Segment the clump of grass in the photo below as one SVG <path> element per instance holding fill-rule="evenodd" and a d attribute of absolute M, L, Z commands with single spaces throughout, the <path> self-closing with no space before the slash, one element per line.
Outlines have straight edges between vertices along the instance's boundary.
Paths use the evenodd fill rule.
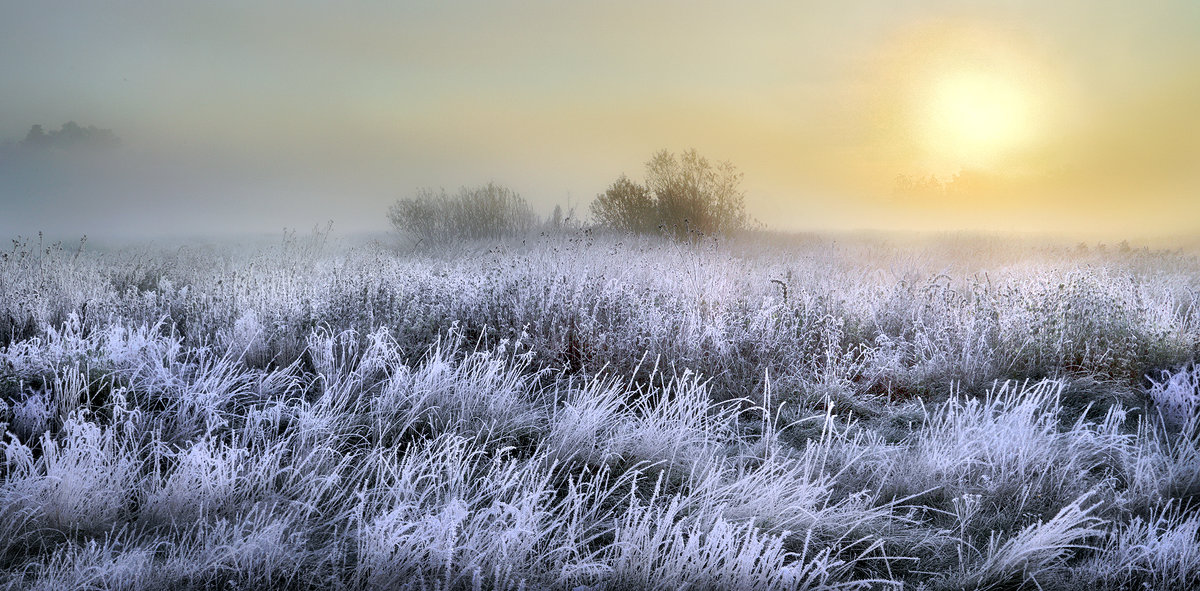
<path fill-rule="evenodd" d="M 1175 372 L 1162 371 L 1161 381 L 1151 379 L 1151 386 L 1147 392 L 1154 404 L 1154 409 L 1168 428 L 1179 429 L 1193 420 L 1196 415 L 1200 413 L 1200 365 L 1193 364 L 1189 367 L 1185 367 Z"/>
<path fill-rule="evenodd" d="M 955 576 L 951 588 L 989 589 L 1019 586 L 1029 583 L 1040 586 L 1039 577 L 1045 580 L 1055 569 L 1061 569 L 1075 551 L 1093 548 L 1086 543 L 1102 534 L 1104 521 L 1091 515 L 1096 505 L 1086 505 L 1086 495 L 1071 502 L 1048 521 L 1031 524 L 1005 540 L 1002 535 L 994 533 L 989 537 L 986 548 L 980 550 L 981 558 L 973 564 L 969 563 L 961 578 Z"/>

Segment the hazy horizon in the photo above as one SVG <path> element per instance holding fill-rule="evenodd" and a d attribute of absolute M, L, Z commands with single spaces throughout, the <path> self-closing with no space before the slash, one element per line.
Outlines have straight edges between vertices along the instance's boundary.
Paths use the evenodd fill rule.
<path fill-rule="evenodd" d="M 385 231 L 387 205 L 423 186 L 453 188 L 496 181 L 518 191 L 543 216 L 559 204 L 585 215 L 589 201 L 622 173 L 640 178 L 643 164 L 655 151 L 695 149 L 712 160 L 729 160 L 744 173 L 747 212 L 770 228 L 783 231 L 899 231 L 1055 233 L 1109 240 L 1196 237 L 1200 227 L 1200 4 L 1181 1 L 1137 5 L 1115 2 L 982 2 L 966 8 L 950 2 L 865 3 L 613 3 L 560 5 L 550 2 L 363 5 L 203 3 L 39 4 L 0 2 L 0 204 L 0 230 L 7 234 L 125 238 L 270 233 L 333 223 L 340 234 Z M 68 121 L 113 131 L 122 141 L 116 148 L 27 150 L 21 142 L 34 124 L 52 132 Z M 933 175 L 947 188 L 911 190 L 904 184 Z"/>

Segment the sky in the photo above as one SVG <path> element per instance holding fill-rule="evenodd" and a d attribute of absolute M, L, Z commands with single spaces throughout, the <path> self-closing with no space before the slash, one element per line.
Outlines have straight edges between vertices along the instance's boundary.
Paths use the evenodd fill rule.
<path fill-rule="evenodd" d="M 747 208 L 763 225 L 782 230 L 896 229 L 1088 233 L 1108 237 L 1200 234 L 1200 2 L 1076 0 L 1013 2 L 660 2 L 613 0 L 605 2 L 0 2 L 0 232 L 11 234 L 150 236 L 278 231 L 333 223 L 339 232 L 385 230 L 387 205 L 424 187 L 460 188 L 494 181 L 512 187 L 544 214 L 558 204 L 584 215 L 591 199 L 622 173 L 638 179 L 653 152 L 694 148 L 710 159 L 731 161 L 743 174 Z M 69 121 L 115 132 L 120 146 L 63 146 L 35 153 L 22 141 L 36 123 L 53 132 Z"/>

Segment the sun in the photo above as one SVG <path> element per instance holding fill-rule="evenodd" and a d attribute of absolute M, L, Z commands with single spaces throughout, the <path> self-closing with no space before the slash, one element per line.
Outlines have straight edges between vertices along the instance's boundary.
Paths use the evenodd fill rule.
<path fill-rule="evenodd" d="M 895 147 L 896 159 L 920 174 L 953 175 L 965 169 L 1012 175 L 1027 169 L 1032 156 L 1062 124 L 1059 118 L 1061 83 L 1040 47 L 1015 33 L 965 21 L 950 20 L 930 23 L 897 32 L 882 48 L 875 66 L 884 90 L 876 95 L 879 104 L 881 138 Z"/>
<path fill-rule="evenodd" d="M 1031 136 L 1028 97 L 1015 83 L 1000 76 L 984 72 L 959 72 L 944 76 L 934 82 L 927 116 L 929 141 L 945 144 L 945 149 L 959 152 L 963 157 L 971 159 L 1003 152 L 1020 146 Z"/>
<path fill-rule="evenodd" d="M 1030 92 L 1002 74 L 985 71 L 958 71 L 938 75 L 931 80 L 921 114 L 923 142 L 928 150 L 947 165 L 968 168 L 987 168 L 995 165 L 998 160 L 1029 143 L 1034 135 L 1031 98 Z"/>

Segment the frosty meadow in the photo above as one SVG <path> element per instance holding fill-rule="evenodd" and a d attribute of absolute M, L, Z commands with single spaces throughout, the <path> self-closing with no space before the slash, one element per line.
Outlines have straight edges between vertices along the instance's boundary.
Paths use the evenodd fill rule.
<path fill-rule="evenodd" d="M 157 1 L 0 0 L 0 380 L 0 590 L 855 591 L 1196 591 L 1200 582 L 1200 1 L 992 0 L 629 0 Z"/>
<path fill-rule="evenodd" d="M 1044 244 L 1014 239 L 754 235 L 737 239 L 685 241 L 567 229 L 524 239 L 419 251 L 346 243 L 317 232 L 247 251 L 220 247 L 108 252 L 18 240 L 0 259 L 0 584 L 19 589 L 287 588 L 474 589 L 1126 589 L 1185 589 L 1200 583 L 1200 260 L 1194 252 Z"/>

